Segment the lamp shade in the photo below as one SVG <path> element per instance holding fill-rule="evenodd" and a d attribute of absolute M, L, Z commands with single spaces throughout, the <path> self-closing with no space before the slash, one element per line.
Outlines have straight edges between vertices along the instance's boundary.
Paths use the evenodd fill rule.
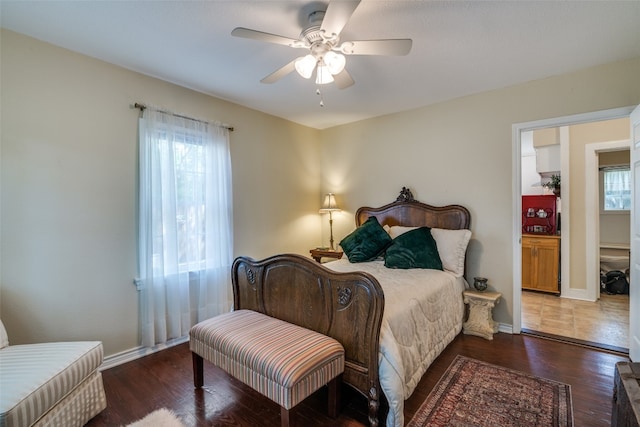
<path fill-rule="evenodd" d="M 320 211 L 322 213 L 338 211 L 340 210 L 337 205 L 336 202 L 335 197 L 333 193 L 329 193 L 325 195 L 323 203 L 321 208 Z"/>
<path fill-rule="evenodd" d="M 330 51 L 324 55 L 323 60 L 327 66 L 330 73 L 334 75 L 338 74 L 344 70 L 346 63 L 346 58 L 341 54 Z"/>
<path fill-rule="evenodd" d="M 314 56 L 310 55 L 305 56 L 297 59 L 294 63 L 295 69 L 300 75 L 306 79 L 309 79 L 313 73 L 313 72 L 316 67 L 317 61 Z"/>

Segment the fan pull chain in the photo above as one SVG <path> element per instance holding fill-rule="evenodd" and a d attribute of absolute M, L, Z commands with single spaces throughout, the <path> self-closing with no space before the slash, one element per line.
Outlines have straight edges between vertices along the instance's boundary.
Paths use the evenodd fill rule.
<path fill-rule="evenodd" d="M 324 105 L 323 96 L 321 91 L 319 87 L 316 90 L 316 95 L 320 96 L 320 104 L 319 102 L 320 107 L 324 107 Z"/>

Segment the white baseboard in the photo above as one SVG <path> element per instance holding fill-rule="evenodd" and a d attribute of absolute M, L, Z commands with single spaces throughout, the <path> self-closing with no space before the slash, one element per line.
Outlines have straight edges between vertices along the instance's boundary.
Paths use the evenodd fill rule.
<path fill-rule="evenodd" d="M 513 334 L 513 326 L 509 324 L 499 323 L 499 332 L 501 332 L 509 334 Z"/>
<path fill-rule="evenodd" d="M 141 346 L 137 347 L 105 357 L 103 362 L 99 369 L 101 371 L 132 361 L 137 359 L 183 343 L 188 342 L 189 338 L 188 336 L 172 339 L 165 343 L 156 345 L 156 346 L 150 348 Z"/>
<path fill-rule="evenodd" d="M 587 289 L 580 289 L 571 288 L 567 289 L 563 289 L 560 297 L 563 298 L 582 300 L 586 301 L 595 302 L 596 300 L 595 296 L 590 293 Z"/>

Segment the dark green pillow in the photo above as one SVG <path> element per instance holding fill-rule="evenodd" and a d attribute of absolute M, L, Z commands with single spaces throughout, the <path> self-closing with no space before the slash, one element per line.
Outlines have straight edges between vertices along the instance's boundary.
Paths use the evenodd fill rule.
<path fill-rule="evenodd" d="M 370 217 L 353 232 L 340 241 L 340 245 L 347 256 L 350 262 L 354 263 L 370 261 L 379 256 L 392 241 L 392 239 L 379 223 L 376 217 Z"/>
<path fill-rule="evenodd" d="M 442 263 L 438 252 L 436 243 L 431 234 L 431 229 L 428 227 L 421 227 L 402 234 L 394 239 L 392 244 L 387 249 L 385 255 L 385 266 L 389 268 L 408 269 L 417 268 L 443 270 Z"/>

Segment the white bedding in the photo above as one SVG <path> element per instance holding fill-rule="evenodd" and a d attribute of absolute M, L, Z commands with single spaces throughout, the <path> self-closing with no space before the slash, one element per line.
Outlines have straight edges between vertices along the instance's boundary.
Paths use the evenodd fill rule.
<path fill-rule="evenodd" d="M 464 312 L 462 292 L 465 288 L 465 279 L 445 271 L 418 269 L 403 270 L 386 268 L 383 261 L 377 261 L 354 264 L 343 258 L 323 265 L 338 272 L 364 271 L 372 274 L 378 280 L 384 291 L 385 303 L 380 335 L 379 372 L 381 387 L 389 403 L 389 412 L 386 422 L 386 427 L 402 427 L 404 423 L 404 402 L 412 393 L 428 367 L 461 330 Z"/>

